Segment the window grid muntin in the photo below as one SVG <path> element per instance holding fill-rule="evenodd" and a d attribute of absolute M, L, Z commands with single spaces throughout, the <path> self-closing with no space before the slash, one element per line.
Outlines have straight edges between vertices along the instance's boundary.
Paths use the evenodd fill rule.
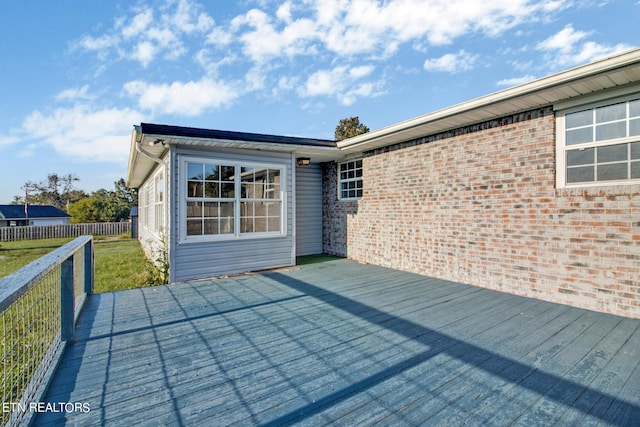
<path fill-rule="evenodd" d="M 183 230 L 182 234 L 186 239 L 217 238 L 227 239 L 231 238 L 270 235 L 282 235 L 284 231 L 283 219 L 285 215 L 282 180 L 285 175 L 285 168 L 275 164 L 265 165 L 254 165 L 250 162 L 222 161 L 200 158 L 184 159 L 186 174 L 186 187 L 187 194 L 185 198 L 185 219 L 182 223 Z M 267 206 L 265 213 L 246 218 L 241 214 L 244 202 L 259 202 Z M 267 179 L 262 187 L 255 184 L 255 178 L 247 179 L 242 176 L 249 169 L 267 170 Z M 246 198 L 243 194 L 243 184 L 248 184 L 261 188 L 259 197 Z M 192 174 L 194 164 L 203 165 L 203 173 Z M 218 166 L 218 173 L 207 173 L 206 172 L 211 165 Z M 251 228 L 242 226 L 243 221 L 251 220 Z M 229 186 L 225 192 L 224 184 L 233 184 L 233 187 Z M 218 183 L 218 190 L 206 190 L 208 183 L 210 189 L 215 189 Z M 195 206 L 200 212 L 192 212 Z M 203 205 L 192 205 L 195 201 Z M 255 190 L 250 196 L 257 195 Z M 214 196 L 230 196 L 228 197 L 212 197 Z M 217 204 L 208 206 L 204 204 Z"/>
<path fill-rule="evenodd" d="M 358 199 L 362 197 L 363 193 L 363 176 L 362 159 L 358 159 L 339 164 L 338 172 L 339 184 L 339 197 L 341 200 Z"/>
<path fill-rule="evenodd" d="M 277 168 L 261 167 L 243 167 L 241 175 L 240 220 L 240 233 L 266 233 L 281 232 L 281 221 L 282 205 L 280 188 L 281 184 L 281 170 Z"/>
<path fill-rule="evenodd" d="M 565 180 L 566 185 L 577 185 L 607 183 L 633 183 L 640 179 L 640 137 L 640 98 L 636 95 L 627 100 L 597 106 L 565 114 L 564 119 Z M 626 146 L 626 159 L 618 160 L 603 160 L 600 151 L 616 146 Z M 576 152 L 583 151 L 594 150 L 594 161 L 580 164 L 571 164 L 572 158 L 576 158 Z M 606 139 L 602 131 L 603 126 L 616 126 L 621 129 L 624 123 L 624 134 L 618 133 L 615 138 Z M 620 114 L 612 116 L 606 114 L 613 111 L 613 107 L 624 105 L 624 117 Z M 572 135 L 578 134 L 590 136 L 575 143 L 570 141 Z M 623 165 L 626 173 L 610 174 Z M 576 174 L 580 172 L 589 176 L 582 179 L 576 179 Z"/>
<path fill-rule="evenodd" d="M 235 176 L 236 166 L 220 162 L 210 163 L 196 160 L 186 162 L 187 176 L 186 219 L 186 227 L 185 232 L 186 236 L 209 236 L 234 234 L 235 228 Z"/>

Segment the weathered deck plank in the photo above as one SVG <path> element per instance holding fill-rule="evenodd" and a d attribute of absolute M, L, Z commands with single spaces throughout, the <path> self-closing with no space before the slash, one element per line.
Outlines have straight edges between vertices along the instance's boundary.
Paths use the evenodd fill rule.
<path fill-rule="evenodd" d="M 332 423 L 339 425 L 525 425 L 580 424 L 627 425 L 640 417 L 640 321 L 582 310 L 344 260 L 339 260 L 278 272 L 96 295 L 89 298 L 77 329 L 76 342 L 67 349 L 45 399 L 52 402 L 89 402 L 90 413 L 38 414 L 34 425 L 280 425 L 284 424 L 317 425 Z"/>

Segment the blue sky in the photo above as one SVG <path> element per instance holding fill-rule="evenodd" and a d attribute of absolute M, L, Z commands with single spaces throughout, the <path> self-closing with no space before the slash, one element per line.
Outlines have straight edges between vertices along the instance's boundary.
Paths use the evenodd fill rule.
<path fill-rule="evenodd" d="M 27 181 L 43 182 L 49 173 L 74 174 L 80 178 L 77 187 L 89 192 L 102 188 L 113 189 L 113 182 L 125 176 L 132 125 L 142 122 L 331 139 L 339 119 L 355 115 L 373 130 L 639 46 L 640 0 L 486 0 L 305 0 L 301 1 L 267 0 L 213 1 L 177 0 L 142 1 L 30 0 L 0 0 L 0 203 L 9 203 Z"/>

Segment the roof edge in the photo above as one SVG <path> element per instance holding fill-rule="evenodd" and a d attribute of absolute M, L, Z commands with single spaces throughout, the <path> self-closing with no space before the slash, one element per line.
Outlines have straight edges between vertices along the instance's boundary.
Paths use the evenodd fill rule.
<path fill-rule="evenodd" d="M 526 83 L 467 101 L 385 127 L 375 131 L 359 135 L 342 141 L 338 141 L 337 146 L 342 150 L 365 145 L 378 139 L 438 120 L 483 108 L 499 103 L 530 95 L 573 82 L 592 76 L 637 64 L 640 60 L 640 48 L 636 48 L 617 55 L 607 57 Z"/>
<path fill-rule="evenodd" d="M 325 147 L 336 148 L 336 141 L 323 139 L 265 134 L 199 128 L 175 126 L 149 123 L 141 123 L 140 127 L 142 135 L 161 135 L 171 137 L 202 139 L 215 139 L 235 141 L 246 141 L 264 143 L 273 143 L 308 146 Z"/>

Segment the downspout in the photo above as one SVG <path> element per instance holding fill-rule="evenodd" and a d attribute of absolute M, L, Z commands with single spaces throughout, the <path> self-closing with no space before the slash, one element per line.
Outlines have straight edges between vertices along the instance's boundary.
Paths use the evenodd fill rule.
<path fill-rule="evenodd" d="M 162 166 L 163 166 L 163 164 L 162 160 L 157 157 L 154 156 L 150 153 L 149 153 L 142 148 L 141 144 L 143 137 L 142 133 L 138 130 L 138 127 L 136 127 L 136 132 L 139 136 L 140 137 L 136 137 L 136 143 L 135 145 L 136 151 L 149 159 L 157 163 Z"/>
<path fill-rule="evenodd" d="M 135 148 L 138 153 L 158 164 L 162 169 L 164 189 L 163 188 L 164 195 L 165 211 L 163 217 L 164 220 L 163 229 L 166 229 L 167 222 L 169 219 L 167 216 L 167 208 L 170 202 L 167 197 L 168 196 L 167 187 L 169 184 L 167 180 L 165 164 L 161 159 L 144 150 L 142 146 L 143 135 L 140 131 L 138 126 L 135 126 L 137 135 L 135 142 Z M 170 267 L 172 264 L 171 255 L 172 253 L 171 246 L 173 239 L 172 240 L 168 232 L 164 238 L 169 240 L 164 242 L 165 248 L 160 249 L 169 253 L 165 255 L 169 258 L 169 282 L 172 282 L 171 276 L 172 270 Z M 161 145 L 165 146 L 164 141 Z"/>

